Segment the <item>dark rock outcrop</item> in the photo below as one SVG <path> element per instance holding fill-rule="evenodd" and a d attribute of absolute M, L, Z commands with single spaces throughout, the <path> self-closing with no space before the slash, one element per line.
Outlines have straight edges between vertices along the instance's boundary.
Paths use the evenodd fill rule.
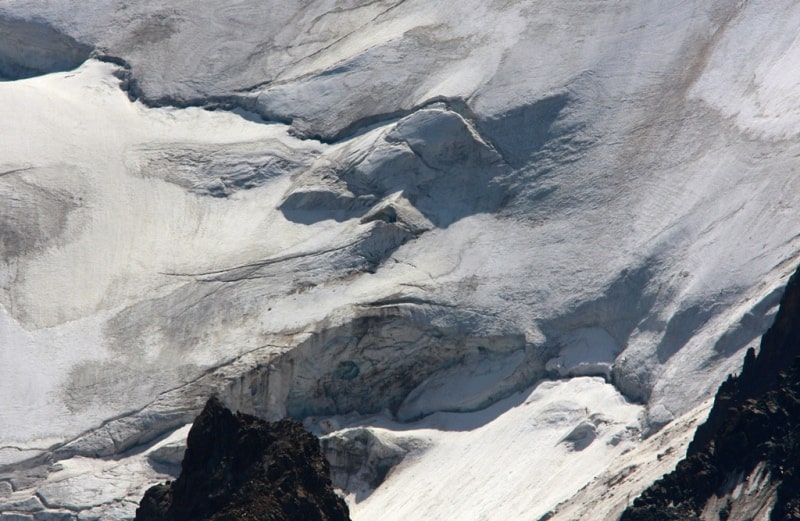
<path fill-rule="evenodd" d="M 349 521 L 349 511 L 344 501 L 334 493 L 329 476 L 329 467 L 321 452 L 318 439 L 304 429 L 298 422 L 287 419 L 271 423 L 240 413 L 234 414 L 223 406 L 218 399 L 212 397 L 194 423 L 187 440 L 187 448 L 182 464 L 182 472 L 176 481 L 152 487 L 145 494 L 136 513 L 136 521 L 300 521 Z"/>
<path fill-rule="evenodd" d="M 622 514 L 621 521 L 697 520 L 711 499 L 728 496 L 734 483 L 752 474 L 758 465 L 764 465 L 769 477 L 760 486 L 775 488 L 774 504 L 761 506 L 771 509 L 770 520 L 800 519 L 800 268 L 788 283 L 774 324 L 762 338 L 760 350 L 757 356 L 752 348 L 747 352 L 741 374 L 730 377 L 721 385 L 707 421 L 699 427 L 683 461 L 671 472 L 652 485 Z M 721 520 L 734 519 L 729 503 L 717 513 Z"/>

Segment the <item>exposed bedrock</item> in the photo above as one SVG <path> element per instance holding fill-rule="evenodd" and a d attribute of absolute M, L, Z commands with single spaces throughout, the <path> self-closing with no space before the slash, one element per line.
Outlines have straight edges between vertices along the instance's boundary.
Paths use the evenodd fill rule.
<path fill-rule="evenodd" d="M 83 44 L 45 24 L 17 19 L 0 18 L 0 81 L 21 79 L 49 73 L 73 69 L 89 58 L 92 50 L 90 46 Z"/>
<path fill-rule="evenodd" d="M 268 423 L 251 416 L 229 411 L 215 398 L 210 398 L 189 432 L 180 476 L 175 481 L 150 488 L 142 500 L 136 515 L 138 521 L 190 521 L 240 519 L 343 521 L 350 519 L 346 503 L 334 493 L 331 483 L 329 467 L 321 452 L 319 441 L 298 423 L 291 420 Z"/>
<path fill-rule="evenodd" d="M 707 421 L 698 428 L 685 458 L 672 473 L 668 474 L 647 489 L 622 516 L 623 521 L 712 519 L 728 520 L 753 519 L 774 521 L 800 518 L 800 450 L 797 435 L 800 417 L 800 276 L 799 269 L 788 284 L 773 326 L 763 335 L 758 356 L 753 349 L 748 350 L 740 376 L 729 377 L 720 387 Z"/>

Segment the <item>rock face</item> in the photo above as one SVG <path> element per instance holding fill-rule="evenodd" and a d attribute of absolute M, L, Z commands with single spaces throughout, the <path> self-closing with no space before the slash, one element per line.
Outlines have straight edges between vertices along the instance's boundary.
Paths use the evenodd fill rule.
<path fill-rule="evenodd" d="M 350 519 L 347 505 L 333 491 L 329 475 L 329 467 L 321 453 L 318 440 L 295 421 L 285 420 L 269 423 L 241 413 L 233 414 L 216 398 L 211 397 L 189 433 L 181 474 L 176 481 L 152 487 L 145 494 L 136 513 L 136 521 L 223 520 L 260 520 L 289 521 L 293 520 L 342 521 Z"/>
<path fill-rule="evenodd" d="M 665 476 L 644 492 L 622 516 L 623 521 L 711 519 L 768 519 L 773 520 L 800 519 L 800 269 L 788 283 L 775 323 L 763 337 L 759 354 L 752 349 L 747 352 L 742 372 L 738 377 L 730 376 L 720 387 L 707 422 L 699 427 L 683 461 L 679 463 L 675 471 Z"/>

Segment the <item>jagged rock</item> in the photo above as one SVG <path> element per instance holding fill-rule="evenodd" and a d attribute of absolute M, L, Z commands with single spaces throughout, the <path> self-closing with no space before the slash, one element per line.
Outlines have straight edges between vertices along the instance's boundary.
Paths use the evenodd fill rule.
<path fill-rule="evenodd" d="M 211 398 L 189 432 L 181 474 L 177 480 L 149 488 L 136 511 L 136 521 L 266 520 L 283 521 L 301 520 L 342 521 L 349 519 L 348 507 L 333 491 L 327 463 L 322 456 L 318 440 L 295 421 L 286 419 L 271 424 L 242 413 L 233 414 L 216 398 Z"/>
<path fill-rule="evenodd" d="M 699 427 L 684 459 L 672 473 L 668 474 L 647 489 L 621 517 L 621 521 L 646 521 L 706 519 L 714 513 L 719 520 L 753 518 L 736 512 L 768 511 L 772 501 L 770 520 L 800 519 L 800 389 L 800 268 L 787 285 L 775 322 L 762 338 L 760 351 L 757 356 L 752 348 L 747 351 L 741 375 L 730 377 L 721 385 L 706 423 Z M 757 492 L 771 486 L 776 493 L 761 494 Z M 767 479 L 759 479 L 761 467 L 767 470 Z M 749 493 L 741 494 L 742 484 L 748 482 Z"/>

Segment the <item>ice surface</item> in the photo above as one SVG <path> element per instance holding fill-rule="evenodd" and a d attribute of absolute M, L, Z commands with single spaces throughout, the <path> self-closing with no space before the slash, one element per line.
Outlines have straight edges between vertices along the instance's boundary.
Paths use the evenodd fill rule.
<path fill-rule="evenodd" d="M 593 519 L 592 511 L 612 513 L 677 460 L 707 399 L 769 325 L 785 279 L 800 258 L 798 144 L 797 7 L 792 2 L 662 1 L 377 2 L 229 3 L 7 0 L 0 5 L 0 54 L 30 61 L 30 74 L 51 72 L 90 47 L 96 57 L 75 69 L 0 84 L 0 490 L 13 496 L 0 511 L 17 512 L 32 496 L 52 502 L 42 508 L 104 519 L 125 519 L 146 484 L 163 479 L 180 451 L 179 433 L 166 450 L 162 437 L 187 423 L 212 391 L 237 408 L 273 419 L 287 413 L 328 423 L 328 430 L 380 428 L 410 451 L 375 490 L 349 490 L 355 518 L 486 519 L 535 519 L 552 510 L 556 519 Z M 39 55 L 26 57 L 9 43 L 33 35 L 44 40 Z"/>
<path fill-rule="evenodd" d="M 620 349 L 615 340 L 603 328 L 584 328 L 570 333 L 561 340 L 564 346 L 557 357 L 550 359 L 545 366 L 548 370 L 556 372 L 561 377 L 588 375 L 603 375 L 610 379 L 611 367 Z"/>

